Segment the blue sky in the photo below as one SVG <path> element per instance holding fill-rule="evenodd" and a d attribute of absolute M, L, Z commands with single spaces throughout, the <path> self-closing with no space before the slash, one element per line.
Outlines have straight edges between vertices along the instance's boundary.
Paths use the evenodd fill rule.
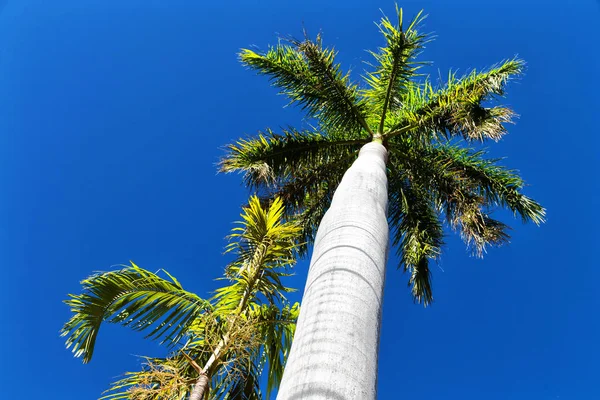
<path fill-rule="evenodd" d="M 235 55 L 240 48 L 255 45 L 264 48 L 281 34 L 301 35 L 302 24 L 312 33 L 322 30 L 325 42 L 340 50 L 339 61 L 359 75 L 368 50 L 382 44 L 373 21 L 380 19 L 380 7 L 390 16 L 395 8 L 391 1 L 303 1 L 207 2 L 200 1 L 0 0 L 0 266 L 2 270 L 0 342 L 0 387 L 4 398 L 19 398 L 42 392 L 45 399 L 95 399 L 121 373 L 139 368 L 135 354 L 162 355 L 164 351 L 138 334 L 116 326 L 105 326 L 100 333 L 93 361 L 84 366 L 67 351 L 57 332 L 70 315 L 62 300 L 90 273 L 132 260 L 150 270 L 166 268 L 190 290 L 206 296 L 223 270 L 223 241 L 247 196 L 238 175 L 217 175 L 215 166 L 226 143 L 266 127 L 307 124 L 296 109 L 283 107 L 286 103 L 265 80 L 240 66 Z M 494 156 L 508 156 L 504 163 L 519 170 L 530 185 L 525 191 L 548 208 L 548 222 L 539 228 L 508 219 L 514 227 L 511 246 L 491 250 L 483 261 L 469 256 L 457 238 L 451 236 L 439 267 L 434 270 L 435 305 L 426 309 L 412 303 L 406 286 L 407 276 L 395 270 L 396 257 L 390 259 L 385 298 L 380 363 L 379 398 L 462 399 L 599 399 L 600 346 L 598 244 L 598 126 L 599 2 L 588 0 L 563 2 L 523 0 L 489 2 L 458 0 L 450 2 L 408 1 L 400 3 L 409 17 L 422 8 L 429 14 L 424 29 L 437 35 L 422 57 L 435 62 L 429 73 L 485 67 L 517 54 L 529 63 L 524 78 L 510 86 L 506 102 L 522 115 L 502 142 L 489 146 Z M 302 261 L 288 284 L 302 289 L 308 263 Z"/>

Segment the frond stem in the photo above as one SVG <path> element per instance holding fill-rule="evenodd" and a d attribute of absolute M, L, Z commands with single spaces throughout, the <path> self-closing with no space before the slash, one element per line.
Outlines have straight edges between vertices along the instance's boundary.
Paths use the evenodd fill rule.
<path fill-rule="evenodd" d="M 399 59 L 395 57 L 394 63 L 387 90 L 386 95 L 384 102 L 383 107 L 381 118 L 378 130 L 378 134 L 382 136 L 383 132 L 386 115 L 387 110 L 392 93 L 392 91 L 395 81 L 397 73 L 397 68 L 399 63 Z"/>
<path fill-rule="evenodd" d="M 416 126 L 410 125 L 404 127 L 388 133 L 384 134 L 385 139 L 393 138 L 394 137 L 405 133 L 415 128 L 416 128 Z"/>
<path fill-rule="evenodd" d="M 234 325 L 238 318 L 247 311 L 246 306 L 253 290 L 253 287 L 259 277 L 261 270 L 260 266 L 264 259 L 269 242 L 265 236 L 257 249 L 252 258 L 251 266 L 253 266 L 252 274 L 247 287 L 238 305 L 234 314 L 230 318 L 229 322 L 230 326 Z M 219 342 L 210 357 L 207 361 L 202 369 L 203 374 L 212 375 L 214 371 L 210 370 L 221 357 L 223 348 L 227 345 L 230 339 L 230 335 L 228 331 Z"/>

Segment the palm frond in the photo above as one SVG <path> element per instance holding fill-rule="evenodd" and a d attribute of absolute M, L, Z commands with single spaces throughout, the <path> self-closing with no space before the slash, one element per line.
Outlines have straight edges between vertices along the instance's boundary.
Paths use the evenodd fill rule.
<path fill-rule="evenodd" d="M 261 366 L 252 358 L 235 358 L 234 356 L 228 366 L 229 371 L 217 377 L 213 380 L 212 389 L 209 394 L 209 400 L 262 400 L 262 393 L 260 387 L 260 374 L 262 370 Z"/>
<path fill-rule="evenodd" d="M 501 106 L 486 107 L 486 102 L 504 94 L 506 83 L 512 78 L 522 73 L 524 63 L 520 60 L 514 59 L 505 62 L 485 72 L 474 71 L 459 79 L 455 73 L 450 72 L 447 84 L 442 89 L 436 90 L 428 80 L 423 84 L 407 85 L 408 89 L 402 100 L 403 107 L 398 110 L 393 117 L 393 122 L 390 126 L 389 132 L 390 137 L 405 132 L 411 132 L 421 137 L 430 137 L 433 132 L 449 138 L 458 136 L 465 139 L 482 141 L 487 139 L 498 140 L 506 133 L 506 124 L 512 122 L 514 114 L 509 108 Z"/>
<path fill-rule="evenodd" d="M 422 303 L 426 306 L 433 301 L 429 264 L 429 260 L 439 258 L 443 241 L 443 231 L 433 199 L 424 188 L 414 185 L 401 173 L 392 173 L 390 179 L 390 195 L 389 214 L 390 224 L 393 228 L 393 243 L 397 248 L 401 268 L 410 273 L 409 284 L 413 297 L 416 302 Z"/>
<path fill-rule="evenodd" d="M 93 354 L 96 338 L 102 322 L 119 323 L 139 331 L 153 329 L 146 337 L 161 338 L 166 342 L 176 343 L 185 335 L 188 328 L 203 311 L 211 307 L 210 303 L 189 292 L 185 291 L 178 282 L 164 279 L 131 263 L 129 267 L 116 271 L 96 274 L 82 281 L 83 293 L 78 295 L 69 295 L 70 299 L 65 301 L 74 314 L 61 330 L 61 336 L 67 336 L 66 347 L 71 348 L 76 357 L 83 356 L 83 363 L 89 362 Z"/>
<path fill-rule="evenodd" d="M 248 186 L 257 188 L 274 186 L 275 184 L 294 174 L 298 170 L 319 164 L 325 163 L 330 160 L 339 158 L 341 154 L 345 154 L 349 151 L 356 151 L 368 141 L 364 139 L 347 139 L 343 135 L 330 131 L 299 131 L 291 128 L 277 134 L 270 129 L 260 133 L 255 139 L 242 139 L 228 146 L 226 155 L 220 162 L 220 172 L 242 172 Z"/>
<path fill-rule="evenodd" d="M 524 222 L 533 222 L 538 225 L 544 221 L 545 211 L 541 205 L 520 192 L 524 187 L 524 182 L 517 172 L 497 164 L 498 159 L 485 159 L 485 151 L 476 151 L 447 144 L 447 145 L 432 146 L 419 151 L 413 160 L 420 165 L 416 169 L 422 169 L 424 175 L 428 176 L 429 181 L 433 184 L 432 189 L 446 197 L 446 202 L 458 201 L 463 198 L 467 200 L 474 195 L 483 198 L 483 204 L 487 207 L 501 206 L 509 209 Z"/>
<path fill-rule="evenodd" d="M 401 100 L 416 72 L 423 63 L 414 61 L 427 41 L 427 36 L 417 31 L 418 26 L 425 18 L 420 11 L 406 28 L 403 24 L 403 10 L 396 7 L 398 21 L 394 24 L 389 18 L 384 16 L 378 26 L 386 42 L 386 46 L 379 48 L 377 52 L 369 51 L 375 59 L 375 71 L 366 74 L 365 80 L 369 88 L 361 93 L 370 101 L 370 108 L 379 116 L 378 127 L 378 133 L 383 134 L 387 110 L 395 110 L 402 106 Z"/>
<path fill-rule="evenodd" d="M 467 199 L 462 199 L 452 204 L 454 208 L 450 214 L 450 224 L 456 230 L 460 230 L 461 236 L 463 240 L 476 256 L 482 257 L 487 245 L 498 246 L 509 242 L 510 237 L 507 232 L 508 226 L 501 222 L 494 219 L 489 215 L 483 211 L 484 203 L 482 197 L 472 196 Z"/>
<path fill-rule="evenodd" d="M 243 207 L 242 220 L 237 227 L 233 229 L 229 239 L 235 239 L 228 246 L 226 251 L 234 253 L 236 257 L 226 268 L 226 275 L 232 284 L 216 290 L 214 298 L 217 302 L 216 308 L 222 313 L 230 312 L 236 308 L 245 306 L 246 300 L 258 293 L 266 297 L 268 301 L 273 302 L 282 298 L 284 293 L 292 290 L 282 284 L 281 278 L 290 275 L 286 272 L 295 262 L 295 254 L 301 227 L 294 221 L 283 221 L 285 210 L 281 199 L 275 198 L 267 210 L 263 209 L 258 197 L 252 196 L 247 207 Z"/>
<path fill-rule="evenodd" d="M 335 51 L 322 47 L 320 36 L 314 42 L 307 38 L 303 41 L 290 40 L 288 45 L 280 43 L 264 53 L 258 53 L 252 50 L 244 49 L 240 52 L 240 57 L 243 64 L 269 77 L 274 85 L 281 89 L 281 93 L 289 97 L 293 103 L 297 103 L 306 110 L 309 116 L 316 118 L 325 129 L 341 129 L 356 136 L 363 129 L 372 134 L 371 130 L 365 121 L 366 102 L 360 98 L 357 87 L 350 83 L 349 76 L 342 73 L 339 65 L 335 63 Z"/>
<path fill-rule="evenodd" d="M 300 309 L 299 303 L 295 303 L 293 306 L 287 305 L 280 307 L 274 305 L 264 304 L 262 305 L 254 304 L 250 310 L 249 317 L 257 327 L 257 335 L 261 336 L 262 350 L 261 359 L 266 362 L 267 370 L 267 399 L 269 399 L 273 390 L 277 388 L 282 377 L 285 364 L 294 334 L 297 320 Z"/>
<path fill-rule="evenodd" d="M 503 223 L 492 218 L 489 210 L 499 207 L 509 208 L 525 222 L 531 221 L 538 224 L 544 221 L 545 210 L 536 202 L 521 193 L 524 183 L 515 171 L 509 170 L 497 164 L 497 160 L 484 158 L 485 152 L 462 148 L 452 144 L 439 145 L 397 149 L 396 153 L 402 154 L 402 160 L 397 160 L 414 182 L 432 195 L 438 207 L 443 210 L 450 227 L 460 232 L 462 238 L 475 255 L 482 256 L 487 245 L 498 246 L 508 242 L 510 237 L 506 231 L 510 228 Z"/>

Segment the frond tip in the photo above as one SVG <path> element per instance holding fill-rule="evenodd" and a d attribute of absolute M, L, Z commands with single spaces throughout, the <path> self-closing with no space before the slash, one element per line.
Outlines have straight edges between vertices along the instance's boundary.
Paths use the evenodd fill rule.
<path fill-rule="evenodd" d="M 390 222 L 394 229 L 393 244 L 398 246 L 398 254 L 400 258 L 400 267 L 409 272 L 410 276 L 408 284 L 411 289 L 414 301 L 428 306 L 433 300 L 429 262 L 439 257 L 443 243 L 443 231 L 440 221 L 430 194 L 405 180 L 399 179 L 392 179 L 390 183 L 391 194 L 389 214 Z M 392 171 L 392 176 L 398 173 Z"/>
<path fill-rule="evenodd" d="M 99 328 L 103 321 L 121 324 L 140 331 L 153 328 L 147 337 L 160 338 L 171 343 L 175 343 L 186 334 L 187 329 L 192 323 L 210 304 L 192 293 L 185 291 L 177 281 L 169 281 L 139 267 L 132 263 L 129 267 L 116 271 L 96 274 L 82 281 L 84 292 L 79 295 L 69 295 L 70 299 L 65 301 L 74 314 L 61 330 L 61 336 L 67 337 L 66 346 L 72 349 L 76 357 L 83 357 L 83 363 L 91 361 Z"/>

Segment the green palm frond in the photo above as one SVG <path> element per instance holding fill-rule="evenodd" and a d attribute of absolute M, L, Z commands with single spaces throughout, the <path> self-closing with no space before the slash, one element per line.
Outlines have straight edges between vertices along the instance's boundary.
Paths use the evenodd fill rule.
<path fill-rule="evenodd" d="M 361 99 L 357 87 L 350 82 L 348 74 L 344 75 L 341 71 L 339 65 L 335 63 L 335 51 L 330 49 L 322 48 L 320 35 L 314 42 L 307 38 L 303 41 L 290 40 L 288 45 L 280 43 L 263 54 L 247 49 L 241 50 L 240 57 L 243 64 L 265 75 L 269 76 L 274 86 L 280 88 L 282 93 L 289 97 L 293 103 L 297 103 L 307 111 L 308 115 L 317 119 L 325 129 L 341 129 L 354 134 L 358 133 L 363 129 L 372 132 L 365 120 L 366 101 Z"/>
<path fill-rule="evenodd" d="M 261 133 L 254 139 L 242 139 L 227 147 L 227 155 L 220 161 L 220 172 L 243 172 L 246 183 L 251 187 L 268 187 L 273 185 L 278 177 L 294 173 L 298 170 L 337 159 L 342 155 L 358 150 L 362 145 L 369 141 L 365 139 L 349 139 L 335 132 L 301 131 L 290 128 L 278 134 L 269 129 Z"/>
<path fill-rule="evenodd" d="M 498 159 L 485 159 L 485 151 L 474 151 L 468 148 L 462 148 L 447 144 L 437 146 L 431 146 L 417 151 L 413 160 L 421 174 L 423 180 L 427 179 L 431 183 L 429 187 L 437 193 L 446 206 L 448 218 L 453 216 L 452 208 L 455 203 L 463 199 L 469 202 L 471 197 L 476 196 L 481 197 L 484 206 L 489 207 L 501 206 L 509 209 L 524 222 L 533 222 L 538 225 L 544 221 L 545 209 L 538 203 L 521 193 L 525 183 L 517 173 L 497 164 Z"/>
<path fill-rule="evenodd" d="M 403 106 L 393 115 L 389 130 L 394 134 L 407 131 L 420 136 L 429 137 L 432 132 L 442 135 L 448 138 L 458 136 L 468 140 L 477 140 L 482 141 L 487 139 L 498 140 L 506 133 L 506 124 L 512 122 L 514 114 L 509 108 L 501 106 L 487 107 L 485 102 L 504 95 L 506 83 L 512 78 L 521 74 L 524 66 L 523 60 L 514 59 L 505 62 L 485 72 L 474 71 L 459 79 L 455 73 L 450 73 L 446 86 L 436 91 L 428 79 L 424 84 L 407 85 L 408 90 L 402 100 Z"/>
<path fill-rule="evenodd" d="M 67 336 L 67 348 L 73 347 L 73 352 L 85 362 L 91 360 L 98 331 L 103 322 L 119 323 L 137 330 L 150 330 L 148 337 L 159 338 L 171 345 L 170 357 L 164 358 L 146 358 L 141 371 L 127 373 L 124 378 L 114 383 L 102 399 L 177 400 L 187 398 L 199 377 L 208 376 L 211 382 L 207 399 L 261 399 L 259 377 L 264 368 L 268 368 L 268 392 L 278 385 L 295 326 L 299 305 L 289 306 L 283 294 L 292 290 L 284 286 L 282 280 L 294 264 L 301 228 L 295 221 L 287 219 L 282 200 L 277 198 L 263 207 L 258 196 L 252 196 L 241 214 L 241 220 L 232 231 L 226 251 L 234 254 L 235 258 L 225 269 L 225 280 L 229 284 L 217 290 L 214 296 L 208 301 L 184 290 L 180 283 L 165 271 L 166 279 L 132 264 L 120 270 L 96 274 L 83 281 L 83 294 L 73 295 L 66 301 L 74 314 L 61 331 L 62 336 Z"/>
<path fill-rule="evenodd" d="M 245 358 L 237 360 L 227 373 L 215 380 L 213 387 L 208 396 L 209 400 L 262 400 L 262 393 L 260 387 L 260 374 L 262 370 L 261 366 L 256 363 L 254 359 L 248 359 Z"/>
<path fill-rule="evenodd" d="M 280 307 L 266 304 L 260 305 L 256 304 L 251 307 L 249 317 L 257 327 L 257 335 L 261 336 L 262 350 L 261 358 L 267 365 L 267 388 L 266 392 L 268 400 L 273 390 L 277 388 L 282 377 L 284 367 L 294 334 L 296 323 L 300 309 L 299 303 L 295 303 L 293 306 L 288 305 Z"/>
<path fill-rule="evenodd" d="M 99 328 L 102 322 L 119 323 L 139 331 L 153 329 L 146 337 L 161 338 L 166 342 L 177 343 L 186 333 L 187 329 L 204 310 L 211 307 L 210 303 L 189 292 L 185 291 L 176 280 L 170 281 L 162 278 L 131 263 L 131 266 L 118 271 L 96 274 L 82 281 L 84 292 L 79 295 L 69 295 L 70 299 L 65 301 L 74 314 L 61 330 L 61 336 L 67 336 L 66 347 L 71 348 L 76 357 L 83 356 L 83 363 L 89 362 L 92 356 Z"/>
<path fill-rule="evenodd" d="M 248 206 L 244 207 L 241 215 L 242 219 L 238 227 L 234 228 L 229 238 L 236 240 L 227 247 L 227 252 L 234 252 L 238 256 L 227 272 L 235 274 L 239 273 L 237 265 L 251 265 L 249 269 L 278 267 L 295 263 L 294 253 L 297 237 L 300 227 L 293 221 L 283 221 L 285 210 L 283 202 L 280 198 L 275 198 L 266 213 L 262 208 L 258 197 L 251 196 Z"/>
<path fill-rule="evenodd" d="M 378 26 L 386 41 L 386 46 L 379 48 L 377 52 L 369 51 L 375 59 L 375 71 L 366 74 L 365 80 L 369 88 L 361 93 L 370 101 L 370 107 L 374 115 L 379 116 L 378 126 L 378 134 L 384 134 L 386 114 L 389 110 L 396 110 L 402 106 L 401 100 L 411 83 L 410 79 L 414 77 L 417 70 L 424 63 L 415 61 L 427 40 L 427 36 L 417 31 L 418 26 L 424 18 L 421 10 L 407 27 L 403 27 L 403 10 L 396 8 L 398 18 L 396 26 L 388 17 L 383 17 Z"/>
<path fill-rule="evenodd" d="M 436 259 L 440 256 L 443 243 L 443 229 L 439 219 L 435 204 L 429 193 L 424 188 L 413 185 L 399 174 L 393 174 L 390 183 L 390 192 L 389 217 L 393 232 L 393 243 L 397 248 L 398 255 L 400 259 L 400 267 L 410 273 L 409 284 L 414 300 L 428 306 L 433 300 L 429 264 L 430 260 Z"/>
<path fill-rule="evenodd" d="M 365 139 L 346 139 L 341 134 L 333 132 L 321 133 L 313 131 L 297 131 L 289 128 L 280 135 L 270 131 L 260 134 L 256 139 L 242 140 L 228 146 L 228 153 L 221 163 L 221 172 L 241 171 L 248 186 L 262 189 L 264 198 L 280 197 L 286 204 L 286 216 L 293 216 L 303 228 L 302 243 L 299 247 L 300 254 L 304 255 L 314 236 L 314 228 L 323 215 L 344 172 L 356 158 L 359 150 L 369 140 Z"/>
<path fill-rule="evenodd" d="M 229 352 L 228 360 L 219 374 L 214 377 L 210 399 L 226 399 L 255 400 L 262 399 L 262 392 L 269 398 L 273 390 L 277 388 L 283 374 L 283 369 L 292 340 L 299 311 L 299 303 L 279 307 L 271 304 L 263 304 L 253 303 L 249 307 L 246 317 L 249 325 L 253 326 L 253 333 L 259 346 L 254 347 L 249 356 L 239 353 L 239 349 L 234 349 Z M 267 391 L 260 391 L 259 379 L 263 373 L 267 373 Z"/>
<path fill-rule="evenodd" d="M 501 222 L 491 218 L 489 210 L 499 206 L 510 209 L 525 222 L 531 221 L 538 224 L 544 221 L 545 210 L 536 202 L 521 193 L 524 183 L 515 171 L 509 170 L 497 164 L 497 160 L 484 158 L 485 152 L 462 148 L 449 144 L 435 146 L 415 147 L 412 151 L 407 149 L 396 151 L 403 154 L 402 160 L 397 161 L 408 173 L 415 184 L 432 194 L 438 207 L 443 211 L 450 226 L 460 232 L 462 238 L 475 255 L 482 256 L 487 245 L 496 246 L 507 243 L 510 237 L 507 232 L 508 226 Z"/>

